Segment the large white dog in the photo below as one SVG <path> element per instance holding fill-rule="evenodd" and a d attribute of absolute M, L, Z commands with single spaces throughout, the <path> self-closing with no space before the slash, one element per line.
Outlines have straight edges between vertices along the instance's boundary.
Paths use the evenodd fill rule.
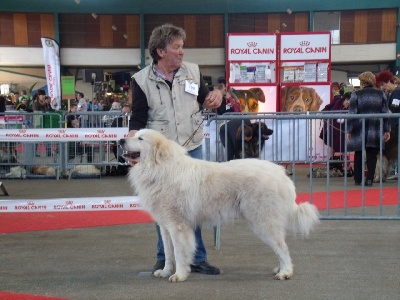
<path fill-rule="evenodd" d="M 254 159 L 241 159 L 222 163 L 210 162 L 192 158 L 188 156 L 185 149 L 156 131 L 148 129 L 144 129 L 137 132 L 135 136 L 120 141 L 125 151 L 125 157 L 129 159 L 132 165 L 128 177 L 133 189 L 138 192 L 140 204 L 148 211 L 156 222 L 160 225 L 166 259 L 164 269 L 154 272 L 155 277 L 168 277 L 171 282 L 185 281 L 190 273 L 190 265 L 194 256 L 196 246 L 193 228 L 205 221 L 220 224 L 240 216 L 246 219 L 254 232 L 263 241 L 272 248 L 279 258 L 279 267 L 274 269 L 277 278 L 281 280 L 290 278 L 293 274 L 293 268 L 287 244 L 285 242 L 286 231 L 307 235 L 320 218 L 316 207 L 308 203 L 295 204 L 296 195 L 294 184 L 286 174 L 284 168 L 271 162 Z M 171 275 L 176 261 L 175 274 Z"/>

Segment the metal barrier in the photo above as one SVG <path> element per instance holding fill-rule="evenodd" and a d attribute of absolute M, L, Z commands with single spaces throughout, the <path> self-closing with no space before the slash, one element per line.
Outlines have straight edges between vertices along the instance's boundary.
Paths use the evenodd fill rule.
<path fill-rule="evenodd" d="M 60 112 L 36 112 L 30 113 L 15 111 L 7 111 L 0 118 L 0 130 L 15 130 L 10 135 L 2 139 L 0 146 L 0 178 L 64 178 L 99 177 L 103 175 L 121 175 L 127 172 L 127 164 L 120 156 L 119 139 L 99 141 L 92 137 L 89 142 L 84 139 L 78 141 L 73 139 L 64 142 L 58 138 L 65 134 L 60 132 L 39 135 L 38 131 L 54 128 L 65 130 L 68 116 L 72 113 Z M 91 125 L 80 130 L 84 131 L 88 128 L 110 128 L 112 121 L 121 115 L 121 111 L 107 111 L 103 112 L 90 112 L 74 114 L 92 121 Z M 120 128 L 125 133 L 129 132 L 127 128 Z M 20 137 L 32 137 L 31 141 Z M 114 126 L 118 127 L 119 123 L 115 122 Z M 94 123 L 99 119 L 102 123 Z M 87 135 L 95 136 L 92 132 Z"/>
<path fill-rule="evenodd" d="M 353 119 L 362 119 L 363 129 L 363 136 L 365 136 L 365 120 L 369 118 L 375 118 L 379 120 L 383 132 L 383 118 L 399 118 L 400 114 L 375 114 L 353 115 L 336 112 L 309 112 L 307 113 L 272 113 L 250 114 L 228 114 L 210 117 L 205 126 L 206 137 L 205 142 L 205 159 L 215 161 L 225 161 L 229 150 L 229 144 L 222 145 L 221 140 L 229 138 L 227 130 L 221 130 L 221 126 L 227 126 L 228 122 L 238 120 L 242 129 L 239 147 L 244 154 L 246 146 L 244 140 L 244 127 L 246 122 L 250 121 L 254 123 L 260 122 L 265 124 L 274 132 L 267 141 L 261 141 L 261 135 L 258 135 L 259 159 L 265 159 L 286 166 L 287 172 L 297 186 L 298 193 L 309 196 L 303 201 L 318 202 L 318 207 L 324 207 L 321 211 L 322 219 L 400 219 L 400 181 L 384 182 L 382 168 L 378 169 L 379 181 L 373 184 L 380 189 L 361 186 L 354 186 L 354 181 L 347 172 L 347 168 L 353 164 L 353 153 L 347 151 L 347 141 L 344 134 L 339 140 L 340 148 L 343 147 L 343 153 L 333 153 L 332 148 L 333 125 L 339 118 L 343 133 L 347 132 L 348 120 Z M 339 165 L 346 166 L 342 174 L 332 171 L 332 167 Z M 384 150 L 381 146 L 378 162 L 382 167 Z M 325 174 L 321 174 L 323 178 L 317 178 L 316 170 L 325 170 Z M 326 138 L 320 134 L 325 124 L 326 132 Z M 364 183 L 366 170 L 363 164 L 362 173 Z M 400 160 L 400 154 L 397 150 L 396 162 Z M 380 145 L 384 144 L 382 135 Z M 225 137 L 221 139 L 221 134 L 225 134 Z M 365 161 L 365 152 L 362 159 Z"/>
<path fill-rule="evenodd" d="M 383 129 L 383 118 L 400 118 L 399 114 L 381 114 L 353 115 L 333 113 L 318 112 L 314 113 L 279 113 L 211 115 L 205 123 L 204 156 L 207 161 L 225 161 L 228 154 L 229 144 L 222 145 L 222 132 L 226 142 L 228 138 L 227 130 L 221 132 L 221 126 L 227 126 L 229 121 L 238 120 L 242 129 L 240 149 L 242 157 L 246 155 L 246 145 L 243 141 L 245 122 L 253 123 L 258 122 L 257 145 L 255 151 L 258 158 L 272 161 L 284 165 L 295 184 L 302 201 L 307 201 L 320 204 L 323 219 L 400 219 L 400 181 L 384 181 L 382 168 L 379 169 L 379 180 L 372 189 L 364 186 L 355 187 L 349 174 L 345 172 L 339 176 L 330 170 L 335 165 L 351 166 L 353 162 L 352 153 L 348 152 L 346 139 L 340 138 L 338 143 L 343 144 L 343 155 L 336 160 L 330 146 L 334 122 L 339 116 L 345 133 L 349 119 L 362 119 L 364 132 L 366 118 L 378 118 Z M 38 178 L 71 178 L 85 176 L 99 177 L 105 175 L 111 167 L 126 166 L 124 162 L 118 160 L 119 139 L 125 137 L 129 128 L 100 127 L 96 128 L 64 128 L 66 117 L 62 120 L 58 114 L 60 128 L 52 129 L 23 127 L 24 118 L 21 124 L 18 114 L 5 114 L 19 124 L 5 124 L 0 131 L 1 143 L 0 178 L 23 178 L 27 177 Z M 267 141 L 262 141 L 261 124 L 265 124 L 274 131 Z M 314 175 L 315 170 L 325 170 L 325 177 L 317 179 Z M 103 117 L 110 112 L 89 112 L 87 115 Z M 384 149 L 381 147 L 378 161 L 382 166 Z M 46 166 L 50 173 L 39 173 L 39 166 Z M 326 144 L 320 134 L 325 124 Z M 34 119 L 36 113 L 28 115 Z M 400 159 L 398 150 L 396 162 Z M 396 141 L 400 140 L 398 131 Z M 114 111 L 109 115 L 117 115 Z M 26 173 L 22 175 L 22 167 Z M 47 116 L 54 116 L 50 112 Z"/>

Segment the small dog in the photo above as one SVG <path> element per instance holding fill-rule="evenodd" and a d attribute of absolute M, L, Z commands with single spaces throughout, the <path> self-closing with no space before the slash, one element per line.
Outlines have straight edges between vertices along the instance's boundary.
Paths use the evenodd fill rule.
<path fill-rule="evenodd" d="M 319 111 L 321 105 L 323 101 L 317 93 L 314 88 L 295 86 L 286 86 L 282 88 L 282 112 L 296 112 L 315 111 Z"/>
<path fill-rule="evenodd" d="M 35 175 L 41 175 L 52 176 L 56 176 L 56 170 L 54 167 L 50 166 L 43 165 L 40 165 L 36 166 L 32 166 L 31 171 L 32 174 Z"/>
<path fill-rule="evenodd" d="M 282 280 L 289 279 L 293 274 L 293 268 L 288 248 L 285 239 L 287 231 L 307 235 L 319 221 L 318 209 L 310 203 L 295 204 L 296 195 L 294 183 L 286 174 L 283 167 L 268 161 L 253 159 L 243 159 L 220 163 L 191 158 L 184 147 L 173 141 L 169 140 L 162 134 L 154 130 L 142 129 L 133 136 L 119 141 L 124 151 L 124 157 L 131 162 L 128 178 L 133 190 L 137 192 L 141 206 L 149 212 L 155 221 L 159 224 L 164 245 L 166 259 L 164 269 L 153 272 L 155 277 L 169 277 L 170 282 L 180 282 L 188 279 L 196 247 L 194 232 L 193 228 L 204 222 L 216 224 L 232 221 L 240 216 L 247 220 L 254 233 L 265 243 L 270 246 L 279 258 L 279 267 L 274 269 L 276 278 Z M 231 181 L 235 184 L 225 184 Z M 174 275 L 174 262 L 176 265 Z"/>
<path fill-rule="evenodd" d="M 251 88 L 247 90 L 239 90 L 231 89 L 231 91 L 236 97 L 240 102 L 241 108 L 241 112 L 254 112 L 254 113 L 258 112 L 259 108 L 259 102 L 265 103 L 265 96 L 263 90 L 260 88 Z"/>
<path fill-rule="evenodd" d="M 269 139 L 269 137 L 273 134 L 273 130 L 268 128 L 264 122 L 256 122 L 249 125 L 245 125 L 245 131 L 247 126 L 252 133 L 250 139 L 246 139 L 246 135 L 245 134 L 244 147 L 244 157 L 242 155 L 242 128 L 241 126 L 237 129 L 235 158 L 259 158 L 260 156 L 260 147 L 262 152 L 264 148 L 264 142 Z"/>
<path fill-rule="evenodd" d="M 252 124 L 248 119 L 245 120 L 235 119 L 223 124 L 220 128 L 220 139 L 223 145 L 226 149 L 227 155 L 226 160 L 238 159 L 242 158 L 242 126 L 245 130 L 244 148 L 245 153 L 244 158 L 259 158 L 259 146 L 261 141 L 261 151 L 264 147 L 264 141 L 269 139 L 269 136 L 273 134 L 273 130 L 269 129 L 265 123 L 261 122 L 256 122 Z M 225 140 L 225 129 L 227 132 L 227 140 Z M 258 133 L 261 128 L 261 135 Z"/>
<path fill-rule="evenodd" d="M 26 178 L 26 172 L 25 168 L 24 168 L 20 166 L 10 167 L 10 172 L 5 174 L 5 177 L 8 178 Z"/>

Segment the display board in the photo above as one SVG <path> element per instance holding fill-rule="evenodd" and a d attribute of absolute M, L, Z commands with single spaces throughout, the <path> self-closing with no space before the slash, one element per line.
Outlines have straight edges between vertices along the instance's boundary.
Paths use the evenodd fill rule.
<path fill-rule="evenodd" d="M 295 33 L 231 33 L 227 34 L 226 65 L 226 76 L 227 88 L 240 100 L 242 113 L 282 112 L 288 113 L 317 112 L 324 108 L 331 100 L 331 32 L 297 32 Z M 307 135 L 307 131 L 296 131 L 297 136 L 293 139 L 304 144 L 300 148 L 307 147 L 305 143 L 313 144 L 309 153 L 309 159 L 314 159 L 322 152 L 323 142 L 318 137 L 318 125 L 314 123 L 311 142 Z M 281 147 L 282 151 L 287 147 Z M 279 154 L 285 158 L 284 154 Z"/>
<path fill-rule="evenodd" d="M 276 111 L 277 87 L 277 77 L 276 66 L 278 54 L 277 41 L 277 36 L 274 34 L 237 34 L 233 33 L 227 35 L 227 49 L 226 54 L 227 64 L 227 68 L 226 72 L 227 76 L 227 90 L 231 90 L 241 103 L 241 112 L 250 112 L 254 113 L 259 112 Z"/>

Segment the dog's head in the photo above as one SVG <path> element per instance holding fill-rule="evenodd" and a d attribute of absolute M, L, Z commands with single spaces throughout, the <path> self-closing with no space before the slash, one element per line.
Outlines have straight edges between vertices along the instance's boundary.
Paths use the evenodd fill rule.
<path fill-rule="evenodd" d="M 314 88 L 294 86 L 288 86 L 282 88 L 282 112 L 295 112 L 314 111 L 318 111 L 323 101 L 317 93 Z"/>
<path fill-rule="evenodd" d="M 179 152 L 186 153 L 185 149 L 174 142 L 166 138 L 163 134 L 151 129 L 142 129 L 137 132 L 134 137 L 130 137 L 120 140 L 120 145 L 124 151 L 122 156 L 130 162 L 132 166 L 139 162 L 146 161 L 152 162 L 157 164 L 168 160 L 171 155 Z"/>
<path fill-rule="evenodd" d="M 258 112 L 259 106 L 259 102 L 261 102 L 265 103 L 265 96 L 263 90 L 260 88 L 251 88 L 247 90 L 236 90 L 232 89 L 231 92 L 237 97 L 240 102 L 241 106 L 241 112 Z"/>
<path fill-rule="evenodd" d="M 256 123 L 252 123 L 253 138 L 254 138 L 258 139 L 260 135 L 262 141 L 268 140 L 271 135 L 273 134 L 273 130 L 268 128 L 266 124 L 263 122 L 254 122 Z"/>

